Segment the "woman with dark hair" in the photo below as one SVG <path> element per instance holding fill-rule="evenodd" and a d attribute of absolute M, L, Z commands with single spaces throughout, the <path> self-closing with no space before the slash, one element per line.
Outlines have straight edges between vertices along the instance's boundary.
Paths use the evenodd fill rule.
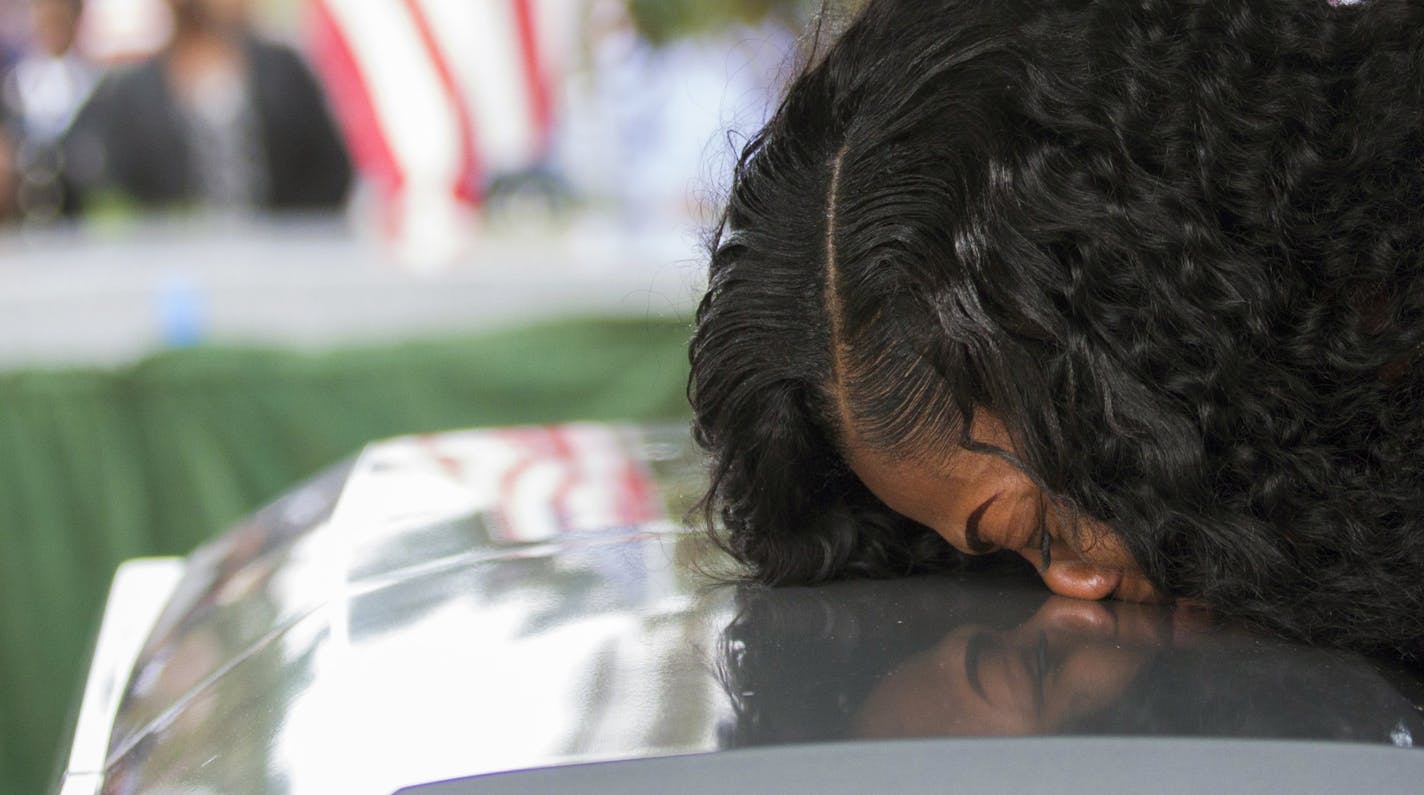
<path fill-rule="evenodd" d="M 1081 598 L 1190 599 L 1294 637 L 1359 647 L 1416 650 L 1424 629 L 1424 412 L 1424 7 L 1420 0 L 1379 0 L 1339 7 L 1321 0 L 873 0 L 794 83 L 771 122 L 744 147 L 711 252 L 709 289 L 699 309 L 690 352 L 695 435 L 714 463 L 705 507 L 723 545 L 766 583 L 815 582 L 843 576 L 885 577 L 960 564 L 966 556 L 1012 549 L 1029 559 L 1053 592 Z"/>

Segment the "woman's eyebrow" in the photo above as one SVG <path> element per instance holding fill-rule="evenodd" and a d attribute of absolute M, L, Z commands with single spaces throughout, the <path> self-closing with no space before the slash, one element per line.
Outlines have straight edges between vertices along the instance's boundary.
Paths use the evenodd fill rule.
<path fill-rule="evenodd" d="M 986 542 L 979 534 L 979 524 L 984 513 L 997 498 L 999 494 L 995 494 L 975 509 L 966 520 L 965 533 L 966 544 L 974 554 L 984 554 L 995 551 L 997 547 L 994 543 Z"/>

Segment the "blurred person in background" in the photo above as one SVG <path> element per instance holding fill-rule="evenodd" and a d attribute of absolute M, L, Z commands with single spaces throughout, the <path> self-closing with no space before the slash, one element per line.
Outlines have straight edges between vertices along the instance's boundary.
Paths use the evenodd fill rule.
<path fill-rule="evenodd" d="M 100 190 L 109 189 L 144 207 L 168 209 L 201 208 L 233 212 L 338 209 L 344 202 L 352 176 L 349 161 L 315 79 L 297 54 L 288 47 L 259 38 L 250 25 L 248 0 L 168 0 L 174 28 L 169 45 L 154 57 L 110 76 L 99 88 L 77 124 L 71 141 L 82 180 Z"/>
<path fill-rule="evenodd" d="M 710 175 L 704 171 L 709 156 L 724 148 L 718 139 L 737 131 L 757 129 L 763 124 L 781 88 L 783 68 L 802 22 L 799 5 L 778 0 L 742 0 L 721 4 L 682 0 L 598 0 L 588 5 L 586 73 L 575 77 L 568 92 L 568 117 L 560 139 L 561 164 L 578 187 L 613 200 L 624 223 L 637 231 L 676 229 L 690 221 L 700 223 L 711 218 L 710 191 L 699 191 Z"/>
<path fill-rule="evenodd" d="M 0 191 L 4 191 L 6 216 L 19 214 L 30 220 L 46 220 L 61 216 L 74 216 L 81 207 L 76 187 L 65 177 L 61 143 L 80 109 L 87 100 L 101 76 L 98 67 L 77 51 L 75 46 L 84 0 L 29 0 L 29 16 L 33 46 L 6 75 L 0 95 L 0 116 L 4 125 L 4 166 Z"/>

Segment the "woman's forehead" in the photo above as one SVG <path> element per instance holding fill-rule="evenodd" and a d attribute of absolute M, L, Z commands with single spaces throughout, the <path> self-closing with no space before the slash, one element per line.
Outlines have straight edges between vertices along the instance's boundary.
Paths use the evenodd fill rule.
<path fill-rule="evenodd" d="M 923 456 L 904 456 L 877 449 L 853 438 L 846 445 L 847 464 L 860 481 L 882 502 L 896 512 L 922 524 L 931 524 L 935 516 L 942 512 L 941 503 L 950 493 L 945 487 L 950 477 L 947 461 L 928 460 Z"/>

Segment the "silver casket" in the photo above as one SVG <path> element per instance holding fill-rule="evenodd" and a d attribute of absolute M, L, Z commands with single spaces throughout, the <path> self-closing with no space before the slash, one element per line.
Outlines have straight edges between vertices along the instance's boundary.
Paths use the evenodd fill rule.
<path fill-rule="evenodd" d="M 574 425 L 465 431 L 381 442 L 296 489 L 185 559 L 143 559 L 123 564 L 111 591 L 59 789 L 65 795 L 122 793 L 807 792 L 1058 792 L 1073 790 L 1419 792 L 1424 756 L 1409 748 L 1424 737 L 1421 672 L 1391 661 L 1289 644 L 1170 607 L 1081 602 L 1050 596 L 1031 574 L 953 574 L 775 590 L 735 583 L 726 558 L 682 521 L 707 481 L 685 427 Z"/>

